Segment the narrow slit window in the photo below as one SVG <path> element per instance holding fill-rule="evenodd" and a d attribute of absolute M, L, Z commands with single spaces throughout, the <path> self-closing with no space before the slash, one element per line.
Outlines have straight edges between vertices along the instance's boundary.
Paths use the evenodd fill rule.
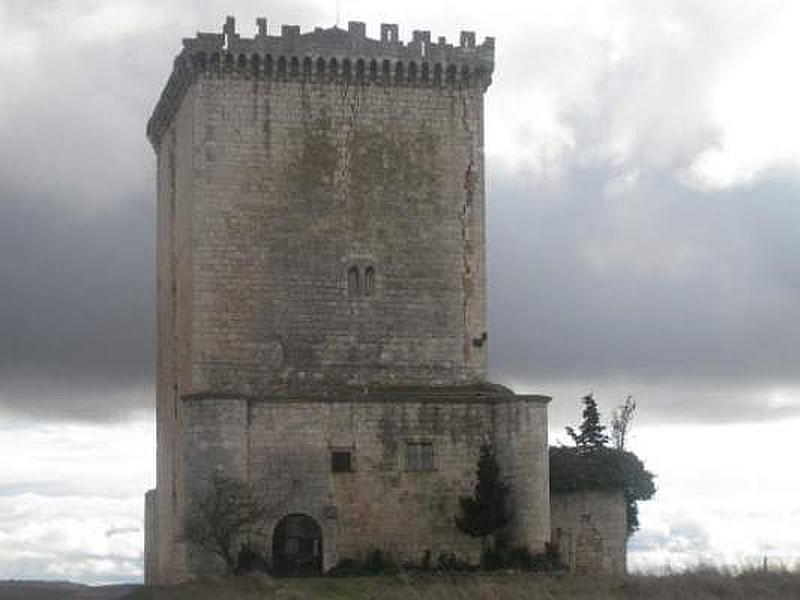
<path fill-rule="evenodd" d="M 347 281 L 348 295 L 351 297 L 356 297 L 359 293 L 360 289 L 359 272 L 357 267 L 353 266 L 348 269 L 347 276 Z"/>
<path fill-rule="evenodd" d="M 375 282 L 375 270 L 372 266 L 365 268 L 364 277 L 364 295 L 369 296 L 373 294 Z"/>

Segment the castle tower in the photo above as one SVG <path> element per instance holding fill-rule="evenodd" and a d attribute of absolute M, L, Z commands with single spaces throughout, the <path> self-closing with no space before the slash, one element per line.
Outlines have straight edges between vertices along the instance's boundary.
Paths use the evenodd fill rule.
<path fill-rule="evenodd" d="M 297 26 L 283 26 L 279 36 L 268 35 L 266 19 L 258 19 L 254 38 L 242 38 L 229 17 L 221 34 L 201 33 L 186 41 L 146 130 L 157 155 L 158 247 L 157 491 L 149 500 L 148 581 L 182 580 L 213 564 L 180 540 L 181 523 L 192 501 L 215 470 L 251 483 L 277 508 L 272 534 L 252 541 L 274 563 L 312 561 L 320 570 L 378 547 L 400 559 L 418 561 L 424 552 L 451 551 L 474 555 L 474 543 L 453 529 L 458 495 L 470 492 L 479 442 L 493 439 L 516 497 L 512 535 L 532 547 L 541 546 L 549 535 L 545 398 L 518 396 L 486 382 L 486 301 L 483 134 L 483 96 L 492 79 L 494 39 L 477 44 L 472 32 L 462 32 L 458 47 L 417 30 L 408 44 L 400 41 L 397 25 L 381 25 L 381 40 L 367 38 L 364 23 L 304 33 Z M 303 556 L 286 556 L 290 529 L 311 547 Z M 416 511 L 410 521 L 392 522 Z"/>

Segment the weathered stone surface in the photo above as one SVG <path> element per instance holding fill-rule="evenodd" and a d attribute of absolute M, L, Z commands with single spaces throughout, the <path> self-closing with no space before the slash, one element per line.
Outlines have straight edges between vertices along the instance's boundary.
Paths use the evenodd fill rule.
<path fill-rule="evenodd" d="M 158 364 L 157 375 L 158 477 L 147 563 L 149 580 L 161 582 L 189 579 L 197 569 L 179 535 L 186 509 L 200 482 L 218 469 L 259 486 L 280 516 L 305 513 L 322 526 L 325 569 L 343 557 L 358 558 L 377 547 L 401 560 L 420 561 L 424 552 L 453 551 L 475 558 L 476 544 L 456 531 L 453 520 L 459 496 L 471 490 L 480 442 L 491 438 L 513 487 L 511 537 L 540 550 L 550 533 L 545 398 L 516 396 L 486 383 L 486 315 L 483 132 L 483 97 L 493 69 L 493 39 L 476 46 L 473 33 L 465 32 L 458 48 L 418 31 L 407 45 L 399 40 L 396 26 L 382 26 L 381 40 L 368 40 L 362 23 L 304 34 L 290 27 L 271 37 L 263 21 L 254 39 L 241 39 L 230 20 L 222 34 L 203 34 L 186 41 L 147 131 L 156 152 L 158 175 Z M 433 443 L 435 469 L 417 473 L 404 468 L 406 443 Z M 331 473 L 331 451 L 350 448 L 355 467 L 352 473 Z M 257 544 L 269 554 L 269 534 Z"/>
<path fill-rule="evenodd" d="M 623 491 L 589 491 L 551 494 L 551 507 L 552 539 L 559 549 L 563 560 L 575 574 L 592 575 L 618 575 L 626 573 L 626 505 Z"/>
<path fill-rule="evenodd" d="M 548 523 L 530 517 L 547 503 L 548 467 L 526 453 L 513 465 L 518 445 L 530 447 L 532 441 L 546 437 L 546 399 L 541 397 L 509 396 L 498 398 L 464 396 L 388 399 L 378 395 L 319 399 L 291 398 L 246 399 L 188 398 L 184 401 L 183 472 L 190 494 L 193 483 L 200 486 L 210 470 L 219 469 L 232 476 L 254 483 L 275 512 L 267 531 L 271 532 L 279 519 L 288 514 L 307 514 L 319 522 L 323 535 L 324 569 L 332 566 L 341 558 L 363 559 L 371 549 L 379 549 L 399 562 L 420 562 L 425 553 L 455 552 L 465 559 L 477 560 L 480 543 L 458 532 L 454 524 L 461 496 L 471 494 L 480 445 L 485 440 L 513 450 L 498 458 L 512 488 L 512 506 L 520 516 L 510 531 L 518 542 L 540 549 L 549 537 Z M 406 463 L 406 443 L 424 441 L 434 444 L 433 470 L 413 472 Z M 331 469 L 331 451 L 346 450 L 352 453 L 352 472 L 335 473 Z M 271 551 L 271 537 L 250 540 L 268 555 Z M 494 425 L 499 418 L 507 422 L 503 428 Z"/>

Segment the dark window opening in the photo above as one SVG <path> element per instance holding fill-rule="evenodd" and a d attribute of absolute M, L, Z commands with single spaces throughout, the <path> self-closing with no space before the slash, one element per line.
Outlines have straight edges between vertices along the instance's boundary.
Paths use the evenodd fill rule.
<path fill-rule="evenodd" d="M 360 290 L 359 272 L 357 267 L 353 266 L 348 269 L 347 278 L 348 295 L 351 297 L 354 297 L 358 295 Z"/>
<path fill-rule="evenodd" d="M 440 85 L 442 82 L 442 72 L 443 70 L 442 65 L 437 63 L 434 67 L 434 71 L 433 80 L 435 85 Z"/>
<path fill-rule="evenodd" d="M 341 451 L 335 450 L 331 452 L 331 469 L 333 473 L 338 473 L 353 472 L 352 455 L 350 451 Z"/>
<path fill-rule="evenodd" d="M 434 470 L 434 454 L 432 442 L 408 442 L 406 445 L 406 471 L 430 471 Z"/>
<path fill-rule="evenodd" d="M 364 274 L 364 295 L 368 296 L 372 295 L 374 288 L 375 275 L 375 271 L 373 267 L 366 267 Z"/>
<path fill-rule="evenodd" d="M 272 553 L 273 561 L 272 567 L 276 575 L 287 576 L 304 576 L 321 574 L 322 568 L 323 546 L 322 532 L 318 523 L 311 517 L 301 514 L 292 514 L 281 519 L 275 529 L 273 535 Z"/>
<path fill-rule="evenodd" d="M 457 72 L 457 67 L 454 65 L 448 65 L 446 72 L 446 79 L 447 83 L 452 84 L 456 82 Z"/>

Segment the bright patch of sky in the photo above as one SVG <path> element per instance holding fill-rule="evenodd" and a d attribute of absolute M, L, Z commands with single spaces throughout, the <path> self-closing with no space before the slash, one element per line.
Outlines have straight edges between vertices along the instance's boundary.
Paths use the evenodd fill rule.
<path fill-rule="evenodd" d="M 0 476 L 0 579 L 65 579 L 95 584 L 139 580 L 142 576 L 144 490 L 154 486 L 155 448 L 154 423 L 150 419 L 122 424 L 108 425 L 47 424 L 36 425 L 17 422 L 0 429 L 0 455 L 6 457 Z"/>
<path fill-rule="evenodd" d="M 747 182 L 768 168 L 796 168 L 800 163 L 800 136 L 786 133 L 800 131 L 800 80 L 792 74 L 792 62 L 800 53 L 800 38 L 797 34 L 797 26 L 800 21 L 800 5 L 786 5 L 773 16 L 772 26 L 757 39 L 746 44 L 723 65 L 709 93 L 709 101 L 713 118 L 719 128 L 719 138 L 715 145 L 699 155 L 691 169 L 699 184 L 711 187 L 724 187 Z"/>
<path fill-rule="evenodd" d="M 771 567 L 800 567 L 800 471 L 792 464 L 800 423 L 800 419 L 755 424 L 643 427 L 635 431 L 630 448 L 646 460 L 646 467 L 657 475 L 657 494 L 654 500 L 641 505 L 641 530 L 632 538 L 629 548 L 629 564 L 632 569 L 660 572 L 705 564 L 744 568 L 760 566 L 765 557 Z"/>

